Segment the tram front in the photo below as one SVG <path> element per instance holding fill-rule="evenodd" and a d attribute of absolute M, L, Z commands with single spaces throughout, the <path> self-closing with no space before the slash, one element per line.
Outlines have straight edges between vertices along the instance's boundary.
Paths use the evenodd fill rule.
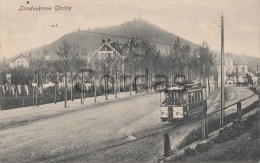
<path fill-rule="evenodd" d="M 187 112 L 186 113 L 187 98 L 187 94 L 185 91 L 183 86 L 176 86 L 161 90 L 160 91 L 160 113 L 161 113 L 160 117 L 162 122 L 168 121 L 169 122 L 170 122 L 175 119 L 182 119 L 186 116 Z"/>

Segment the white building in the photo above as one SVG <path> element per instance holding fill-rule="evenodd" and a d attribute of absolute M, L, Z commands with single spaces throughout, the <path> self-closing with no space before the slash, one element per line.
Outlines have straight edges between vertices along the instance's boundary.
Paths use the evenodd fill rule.
<path fill-rule="evenodd" d="M 28 55 L 28 57 L 23 55 L 22 53 L 21 55 L 20 55 L 16 58 L 10 63 L 10 68 L 12 68 L 12 69 L 21 67 L 28 68 L 30 67 L 30 60 Z"/>
<path fill-rule="evenodd" d="M 235 84 L 239 82 L 241 82 L 240 83 L 245 81 L 245 78 L 249 72 L 248 71 L 248 65 L 246 61 L 241 59 L 238 59 L 234 60 L 233 56 L 230 54 L 225 54 L 224 59 L 224 83 L 227 84 Z M 218 84 L 220 87 L 221 79 L 221 65 L 219 60 L 217 63 L 218 80 Z"/>

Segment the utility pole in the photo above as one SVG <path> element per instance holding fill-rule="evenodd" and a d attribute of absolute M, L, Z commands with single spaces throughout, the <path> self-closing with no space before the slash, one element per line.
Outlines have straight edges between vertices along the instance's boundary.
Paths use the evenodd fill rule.
<path fill-rule="evenodd" d="M 257 72 L 258 82 L 258 86 L 260 84 L 259 77 L 260 74 L 259 69 L 259 65 L 257 65 Z"/>
<path fill-rule="evenodd" d="M 84 81 L 83 76 L 83 71 L 82 73 L 81 86 L 81 104 L 84 104 L 83 93 L 83 88 L 84 90 L 83 85 L 83 79 Z"/>
<path fill-rule="evenodd" d="M 6 78 L 5 71 L 5 57 L 3 57 L 4 62 L 3 65 L 3 75 L 4 73 L 3 78 L 3 85 L 4 83 L 4 79 Z"/>
<path fill-rule="evenodd" d="M 94 75 L 94 90 L 95 94 L 94 92 L 95 97 L 95 101 L 94 99 L 95 103 L 97 101 L 97 97 L 96 86 L 96 72 Z"/>
<path fill-rule="evenodd" d="M 236 85 L 239 85 L 237 84 L 238 82 L 238 65 L 236 65 Z"/>
<path fill-rule="evenodd" d="M 38 95 L 38 88 L 39 80 L 38 82 L 39 76 L 39 66 L 37 69 L 37 77 L 36 82 L 37 80 L 36 87 L 36 107 L 38 107 L 38 99 L 37 101 Z"/>
<path fill-rule="evenodd" d="M 222 126 L 224 123 L 225 112 L 224 107 L 224 18 L 222 13 L 221 20 L 221 98 L 220 105 L 221 109 L 220 120 L 220 125 Z"/>
<path fill-rule="evenodd" d="M 124 93 L 126 93 L 125 84 L 125 57 L 124 52 L 122 52 L 123 56 L 123 62 L 122 66 L 123 76 L 123 89 Z M 129 53 L 129 52 L 128 51 L 128 53 Z M 120 82 L 119 81 L 119 83 L 120 83 Z M 120 91 L 119 90 L 119 92 L 120 92 Z"/>
<path fill-rule="evenodd" d="M 4 97 L 6 93 L 5 94 L 6 90 L 5 86 L 6 82 L 6 78 L 5 67 L 5 57 L 2 59 L 4 59 L 3 72 L 3 80 L 2 78 L 3 83 L 1 84 L 3 84 L 4 92 Z M 1 109 L 0 108 L 0 110 L 1 110 Z"/>
<path fill-rule="evenodd" d="M 116 73 L 115 78 L 116 78 L 114 83 L 115 85 L 115 98 L 117 98 L 117 86 L 118 88 L 117 82 L 118 78 L 117 80 L 117 64 L 116 66 Z"/>
<path fill-rule="evenodd" d="M 4 67 L 3 67 L 5 71 L 5 56 L 4 58 Z"/>
<path fill-rule="evenodd" d="M 201 80 L 200 67 L 200 54 L 197 54 L 198 67 L 198 71 L 199 81 L 200 86 L 201 84 Z"/>
<path fill-rule="evenodd" d="M 38 107 L 38 91 L 39 85 L 38 87 L 39 83 L 39 66 L 41 65 L 37 65 L 37 68 L 36 73 L 37 71 L 36 76 L 36 84 L 35 99 L 35 106 Z M 37 58 L 36 63 L 39 64 L 39 60 L 37 56 Z"/>
<path fill-rule="evenodd" d="M 65 86 L 64 99 L 64 107 L 67 108 L 68 107 L 67 102 L 67 72 L 65 69 L 65 75 L 64 73 L 65 77 Z"/>

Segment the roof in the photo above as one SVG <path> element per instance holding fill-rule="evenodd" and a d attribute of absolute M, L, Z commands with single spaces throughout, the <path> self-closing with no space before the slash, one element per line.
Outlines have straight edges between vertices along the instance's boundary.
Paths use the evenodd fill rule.
<path fill-rule="evenodd" d="M 187 81 L 181 83 L 177 83 L 168 88 L 165 88 L 159 91 L 169 91 L 180 90 L 184 90 L 184 89 L 188 90 L 201 88 L 200 84 L 197 84 L 193 82 Z"/>
<path fill-rule="evenodd" d="M 32 54 L 28 54 L 28 56 L 21 53 L 21 54 L 12 61 L 10 62 L 13 62 L 17 60 L 18 58 L 23 57 L 27 60 L 29 61 L 30 59 L 30 55 Z"/>
<path fill-rule="evenodd" d="M 107 42 L 105 42 L 97 49 L 99 50 L 96 50 L 93 54 L 89 55 L 91 56 L 87 59 L 90 60 L 95 56 L 99 53 L 98 52 L 103 50 L 104 48 L 105 50 L 105 51 L 109 49 L 111 51 L 118 56 L 123 59 L 123 55 L 121 54 L 115 49 Z"/>
<path fill-rule="evenodd" d="M 218 55 L 217 56 L 215 59 L 215 63 L 218 65 L 222 64 L 221 63 L 221 55 L 222 54 Z M 228 58 L 233 58 L 231 57 L 233 56 L 228 53 L 224 53 L 224 57 L 225 59 Z"/>
<path fill-rule="evenodd" d="M 248 63 L 245 57 L 243 56 L 237 56 L 234 60 L 234 64 L 241 65 L 247 65 Z"/>
<path fill-rule="evenodd" d="M 248 63 L 245 56 L 233 55 L 229 53 L 224 53 L 225 60 L 226 59 L 232 59 L 233 57 L 233 61 L 234 65 L 247 65 Z M 217 56 L 215 59 L 217 65 L 220 65 L 221 63 L 221 57 L 222 56 L 218 55 Z"/>
<path fill-rule="evenodd" d="M 175 85 L 177 86 L 173 86 L 169 88 L 167 89 L 169 90 L 184 90 L 184 86 L 179 86 Z"/>
<path fill-rule="evenodd" d="M 179 86 L 175 85 L 177 86 L 171 86 L 173 87 L 165 88 L 158 91 L 169 91 L 180 90 L 184 90 L 184 86 Z"/>
<path fill-rule="evenodd" d="M 248 68 L 250 69 L 247 70 L 255 76 L 258 76 L 258 73 L 260 73 L 260 71 L 259 71 L 252 69 Z"/>

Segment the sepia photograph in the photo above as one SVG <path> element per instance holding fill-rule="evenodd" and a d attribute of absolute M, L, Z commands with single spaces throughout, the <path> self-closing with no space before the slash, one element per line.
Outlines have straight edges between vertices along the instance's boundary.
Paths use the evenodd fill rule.
<path fill-rule="evenodd" d="M 200 162 L 259 163 L 260 159 L 260 31 L 260 0 L 252 0 L 141 0 L 0 0 L 0 163 L 31 162 L 73 162 L 108 163 L 162 163 L 181 162 L 196 163 Z"/>

